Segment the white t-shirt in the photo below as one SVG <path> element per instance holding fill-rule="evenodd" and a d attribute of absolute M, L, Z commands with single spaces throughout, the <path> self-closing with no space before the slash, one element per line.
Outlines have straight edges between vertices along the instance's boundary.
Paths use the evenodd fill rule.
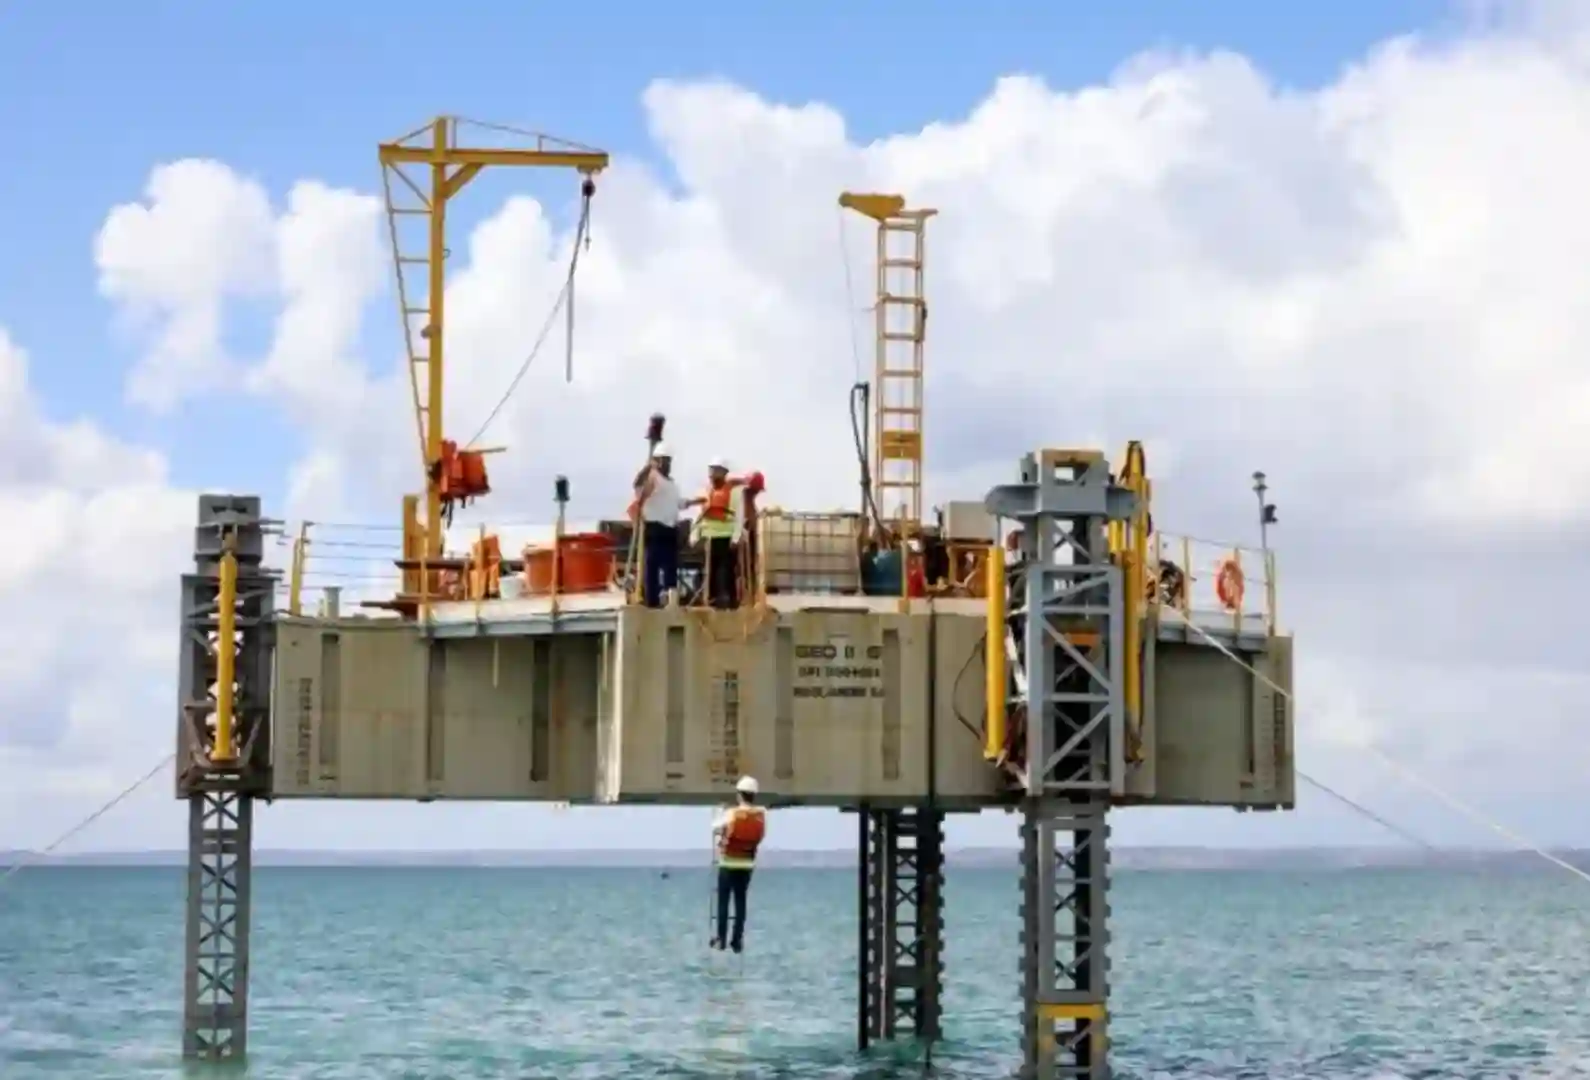
<path fill-rule="evenodd" d="M 642 506 L 642 517 L 645 522 L 676 526 L 679 520 L 682 500 L 676 483 L 670 478 L 654 470 L 650 478 L 652 489 Z"/>

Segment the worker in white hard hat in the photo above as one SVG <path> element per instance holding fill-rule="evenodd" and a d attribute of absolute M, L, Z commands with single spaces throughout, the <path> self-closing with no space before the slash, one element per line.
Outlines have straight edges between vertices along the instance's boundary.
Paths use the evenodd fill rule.
<path fill-rule="evenodd" d="M 649 607 L 660 607 L 677 587 L 679 556 L 679 528 L 681 513 L 691 502 L 682 498 L 676 482 L 671 476 L 672 453 L 665 444 L 659 443 L 653 448 L 650 464 L 636 477 L 633 526 L 642 530 L 642 601 Z"/>
<path fill-rule="evenodd" d="M 720 810 L 713 823 L 714 849 L 717 869 L 715 934 L 710 947 L 720 950 L 726 946 L 736 953 L 743 951 L 748 889 L 754 870 L 756 854 L 766 832 L 765 809 L 756 802 L 759 792 L 758 782 L 752 776 L 744 776 L 736 783 L 736 803 Z M 734 907 L 732 930 L 728 926 L 731 897 Z"/>
<path fill-rule="evenodd" d="M 706 590 L 709 602 L 714 608 L 734 608 L 737 604 L 738 561 L 735 549 L 736 529 L 735 482 L 730 479 L 728 464 L 723 458 L 713 458 L 708 466 L 708 485 L 702 495 L 691 501 L 702 509 L 693 531 L 694 535 L 706 545 Z"/>

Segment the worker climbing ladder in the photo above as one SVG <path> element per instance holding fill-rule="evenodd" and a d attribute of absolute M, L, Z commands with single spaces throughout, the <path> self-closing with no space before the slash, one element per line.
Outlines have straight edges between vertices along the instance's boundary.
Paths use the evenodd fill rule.
<path fill-rule="evenodd" d="M 1112 482 L 1107 461 L 1098 452 L 1051 450 L 1025 458 L 1020 483 L 996 488 L 985 501 L 990 512 L 1021 524 L 1016 561 L 1008 576 L 1006 653 L 1015 653 L 1006 687 L 1011 716 L 1025 716 L 1024 741 L 1017 748 L 1024 781 L 1021 861 L 1023 1077 L 1030 1080 L 1064 1077 L 1108 1080 L 1108 805 L 1122 784 L 1125 722 L 1123 580 L 1109 547 L 1109 522 L 1129 519 L 1137 502 L 1133 492 Z"/>
<path fill-rule="evenodd" d="M 907 209 L 902 196 L 842 193 L 839 204 L 877 221 L 877 282 L 875 303 L 876 353 L 874 390 L 873 501 L 878 516 L 904 534 L 914 531 L 922 521 L 924 381 L 924 349 L 927 314 L 924 273 L 926 221 L 938 212 L 931 209 Z"/>

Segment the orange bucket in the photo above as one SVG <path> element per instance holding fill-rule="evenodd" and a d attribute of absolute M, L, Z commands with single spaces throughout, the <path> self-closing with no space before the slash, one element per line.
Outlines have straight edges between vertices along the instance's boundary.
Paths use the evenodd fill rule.
<path fill-rule="evenodd" d="M 561 538 L 560 545 L 558 593 L 588 592 L 605 590 L 611 583 L 614 561 L 610 537 L 597 533 L 569 534 Z M 525 560 L 528 595 L 549 595 L 553 590 L 553 549 L 549 544 L 530 549 Z"/>

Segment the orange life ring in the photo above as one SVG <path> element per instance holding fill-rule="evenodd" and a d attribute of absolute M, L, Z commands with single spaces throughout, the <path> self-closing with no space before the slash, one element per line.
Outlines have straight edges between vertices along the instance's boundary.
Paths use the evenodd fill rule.
<path fill-rule="evenodd" d="M 1235 612 L 1241 610 L 1245 589 L 1245 579 L 1240 564 L 1233 558 L 1226 558 L 1218 567 L 1215 585 L 1217 598 L 1226 611 Z"/>

